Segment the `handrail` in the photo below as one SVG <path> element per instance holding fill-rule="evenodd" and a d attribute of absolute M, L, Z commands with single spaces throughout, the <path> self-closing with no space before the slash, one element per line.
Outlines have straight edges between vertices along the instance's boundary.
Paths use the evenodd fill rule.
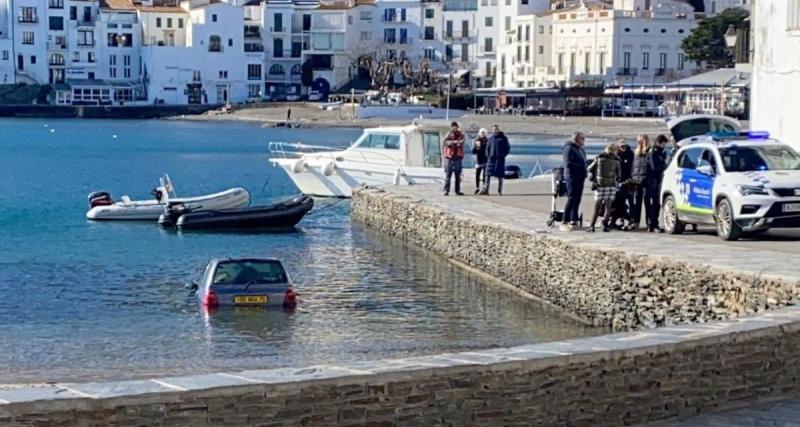
<path fill-rule="evenodd" d="M 299 158 L 308 154 L 313 154 L 319 156 L 329 155 L 330 159 L 335 162 L 338 159 L 332 155 L 335 152 L 343 152 L 361 154 L 361 161 L 366 164 L 375 162 L 366 160 L 368 155 L 389 160 L 390 164 L 399 168 L 402 174 L 406 174 L 404 165 L 396 159 L 386 154 L 375 151 L 369 151 L 351 147 L 346 148 L 309 145 L 300 143 L 275 142 L 271 141 L 268 146 L 270 152 L 279 156 L 284 159 L 295 158 Z M 353 161 L 352 158 L 347 160 Z M 309 151 L 301 151 L 305 149 Z"/>

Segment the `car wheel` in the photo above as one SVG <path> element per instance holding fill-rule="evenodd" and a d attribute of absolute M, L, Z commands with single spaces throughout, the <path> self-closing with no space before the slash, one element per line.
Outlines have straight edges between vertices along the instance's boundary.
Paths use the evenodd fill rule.
<path fill-rule="evenodd" d="M 664 202 L 663 209 L 663 222 L 667 233 L 674 235 L 684 233 L 686 223 L 681 222 L 678 216 L 677 207 L 674 197 L 672 195 L 668 195 Z"/>
<path fill-rule="evenodd" d="M 724 240 L 729 241 L 736 240 L 741 236 L 742 232 L 741 227 L 736 222 L 734 216 L 732 205 L 728 199 L 721 199 L 717 205 L 715 215 L 717 231 L 718 236 Z"/>

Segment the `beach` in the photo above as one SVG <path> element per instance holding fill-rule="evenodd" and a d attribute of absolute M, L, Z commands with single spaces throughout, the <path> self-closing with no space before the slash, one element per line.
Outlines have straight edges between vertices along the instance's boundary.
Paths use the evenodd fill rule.
<path fill-rule="evenodd" d="M 665 118 L 613 118 L 569 116 L 480 115 L 469 113 L 455 119 L 466 130 L 474 132 L 483 127 L 488 128 L 494 124 L 499 125 L 505 132 L 514 134 L 569 135 L 576 131 L 581 131 L 590 136 L 606 138 L 625 138 L 632 139 L 643 133 L 654 135 L 667 132 Z M 304 127 L 371 127 L 407 124 L 408 120 L 390 119 L 352 119 L 354 108 L 349 103 L 336 110 L 325 110 L 313 103 L 276 103 L 267 107 L 235 109 L 229 112 L 213 111 L 204 114 L 179 116 L 172 119 L 200 121 L 237 121 L 261 123 L 268 127 L 286 123 L 289 109 L 292 115 L 287 122 Z M 447 122 L 444 120 L 430 120 L 436 122 Z"/>

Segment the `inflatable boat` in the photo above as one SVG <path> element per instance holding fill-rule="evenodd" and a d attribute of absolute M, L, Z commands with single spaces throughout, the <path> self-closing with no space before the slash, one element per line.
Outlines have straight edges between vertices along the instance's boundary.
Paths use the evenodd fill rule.
<path fill-rule="evenodd" d="M 90 209 L 85 216 L 90 220 L 158 220 L 168 203 L 181 203 L 185 206 L 195 211 L 240 208 L 250 204 L 250 194 L 245 188 L 233 188 L 217 193 L 192 197 L 180 198 L 176 197 L 170 178 L 166 176 L 160 179 L 160 185 L 152 191 L 154 198 L 150 200 L 132 200 L 127 196 L 122 196 L 119 201 L 115 201 L 109 192 L 105 191 L 92 192 L 88 197 Z"/>
<path fill-rule="evenodd" d="M 312 198 L 304 194 L 269 205 L 244 208 L 194 211 L 184 203 L 171 201 L 159 219 L 159 224 L 165 228 L 176 228 L 182 230 L 229 229 L 276 229 L 293 227 L 315 206 Z"/>

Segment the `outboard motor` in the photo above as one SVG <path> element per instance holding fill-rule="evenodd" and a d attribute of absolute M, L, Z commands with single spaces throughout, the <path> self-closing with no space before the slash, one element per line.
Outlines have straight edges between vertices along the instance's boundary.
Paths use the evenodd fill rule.
<path fill-rule="evenodd" d="M 159 216 L 158 223 L 162 228 L 175 228 L 180 217 L 184 214 L 190 212 L 183 203 L 168 203 L 164 210 L 164 213 Z"/>
<path fill-rule="evenodd" d="M 88 200 L 90 208 L 93 208 L 97 206 L 108 206 L 113 204 L 114 202 L 110 192 L 104 191 L 97 191 L 89 194 L 88 196 Z"/>

